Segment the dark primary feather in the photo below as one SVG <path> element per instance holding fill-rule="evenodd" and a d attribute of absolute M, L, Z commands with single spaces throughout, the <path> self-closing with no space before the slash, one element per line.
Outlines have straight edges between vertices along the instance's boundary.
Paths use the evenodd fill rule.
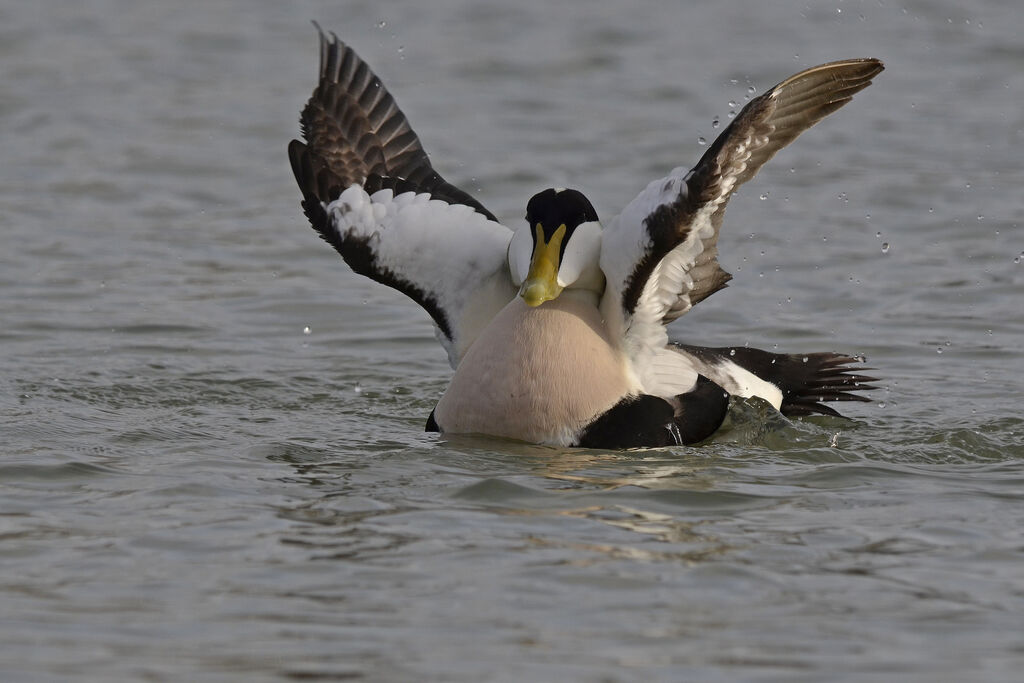
<path fill-rule="evenodd" d="M 320 72 L 318 85 L 299 118 L 306 144 L 294 140 L 289 147 L 289 155 L 306 204 L 312 200 L 329 203 L 351 184 L 362 184 L 372 177 L 403 179 L 412 188 L 452 204 L 465 204 L 493 221 L 497 219 L 470 195 L 444 180 L 433 168 L 416 134 L 388 91 L 371 69 L 352 49 L 333 34 L 329 37 L 317 26 L 320 37 Z M 313 173 L 300 178 L 299 168 Z"/>
<path fill-rule="evenodd" d="M 827 401 L 854 401 L 867 402 L 872 400 L 852 392 L 878 389 L 872 383 L 878 379 L 861 373 L 872 368 L 860 366 L 860 359 L 836 353 L 826 352 L 803 354 L 778 354 L 747 347 L 709 348 L 672 343 L 706 364 L 719 365 L 734 363 L 778 387 L 783 395 L 780 411 L 787 416 L 802 416 L 816 413 L 834 416 L 841 416 L 836 410 L 821 403 Z"/>
<path fill-rule="evenodd" d="M 837 61 L 817 66 L 794 75 L 749 102 L 704 154 L 687 181 L 691 201 L 698 206 L 714 200 L 722 195 L 724 184 L 729 180 L 735 181 L 731 191 L 754 177 L 761 167 L 779 151 L 820 120 L 849 102 L 856 93 L 870 85 L 873 78 L 885 68 L 878 59 L 867 58 Z M 720 223 L 724 203 L 715 216 Z"/>
<path fill-rule="evenodd" d="M 704 206 L 715 205 L 711 218 L 714 232 L 702 241 L 702 251 L 688 272 L 694 283 L 690 291 L 681 293 L 680 301 L 667 312 L 663 322 L 668 323 L 686 312 L 690 307 L 725 287 L 731 277 L 717 262 L 717 240 L 728 199 L 739 186 L 754 177 L 760 168 L 780 150 L 813 125 L 851 100 L 853 95 L 868 86 L 885 67 L 879 60 L 870 58 L 838 61 L 814 67 L 790 77 L 748 103 L 705 153 L 686 179 L 686 189 L 675 202 L 662 205 L 653 211 L 645 222 L 653 247 L 636 269 L 624 297 L 624 305 L 629 313 L 634 310 L 644 285 L 659 261 L 687 237 L 697 214 Z"/>

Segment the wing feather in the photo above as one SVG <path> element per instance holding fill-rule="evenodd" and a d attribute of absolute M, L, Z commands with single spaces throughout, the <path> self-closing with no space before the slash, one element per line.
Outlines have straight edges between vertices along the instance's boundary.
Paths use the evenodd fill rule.
<path fill-rule="evenodd" d="M 318 196 L 318 201 L 333 201 L 342 190 L 354 184 L 361 184 L 371 175 L 399 177 L 417 184 L 418 190 L 453 204 L 467 205 L 491 220 L 496 220 L 493 214 L 469 194 L 444 180 L 433 168 L 415 132 L 391 95 L 381 81 L 352 48 L 341 41 L 332 33 L 329 38 L 317 25 L 320 39 L 320 72 L 318 85 L 302 112 L 300 119 L 302 134 L 308 145 L 305 154 L 320 157 L 313 163 L 327 169 L 336 179 L 335 193 L 331 196 Z"/>
<path fill-rule="evenodd" d="M 365 62 L 333 34 L 329 38 L 320 29 L 320 80 L 299 119 L 305 143 L 293 139 L 288 150 L 292 169 L 303 196 L 302 206 L 313 228 L 338 251 L 353 270 L 408 295 L 430 314 L 453 368 L 485 324 L 516 294 L 507 267 L 507 248 L 512 232 L 471 196 L 444 180 L 433 168 L 419 140 L 389 92 Z"/>
<path fill-rule="evenodd" d="M 684 314 L 694 305 L 726 286 L 731 277 L 717 262 L 717 241 L 726 205 L 733 192 L 756 173 L 774 155 L 812 125 L 845 104 L 885 67 L 876 59 L 852 59 L 825 64 L 797 73 L 748 103 L 690 171 L 678 168 L 647 186 L 605 229 L 600 263 L 608 282 L 601 307 L 606 319 L 624 335 L 628 352 L 643 380 L 643 357 L 668 343 L 664 325 Z"/>

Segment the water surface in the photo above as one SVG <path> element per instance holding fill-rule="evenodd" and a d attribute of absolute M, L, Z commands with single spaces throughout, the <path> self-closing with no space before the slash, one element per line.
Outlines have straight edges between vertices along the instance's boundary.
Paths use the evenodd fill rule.
<path fill-rule="evenodd" d="M 576 9 L 543 3 L 195 2 L 87 1 L 0 6 L 0 123 L 4 151 L 0 177 L 0 673 L 5 680 L 258 680 L 617 681 L 1010 680 L 1024 663 L 1024 421 L 1020 414 L 1024 343 L 1021 172 L 1024 16 L 1013 1 L 799 4 L 594 2 Z M 608 218 L 650 180 L 674 166 L 691 164 L 748 97 L 806 66 L 839 58 L 875 55 L 888 65 L 874 85 L 771 162 L 731 203 L 719 247 L 733 284 L 672 325 L 673 336 L 692 343 L 864 354 L 883 380 L 871 403 L 846 408 L 849 419 L 786 420 L 756 401 L 736 403 L 724 430 L 702 447 L 630 452 L 554 449 L 472 437 L 441 439 L 421 427 L 451 373 L 425 314 L 398 295 L 352 274 L 306 225 L 284 151 L 316 76 L 316 39 L 310 18 L 339 33 L 373 64 L 407 112 L 440 171 L 513 225 L 531 194 L 547 186 L 578 186 Z"/>

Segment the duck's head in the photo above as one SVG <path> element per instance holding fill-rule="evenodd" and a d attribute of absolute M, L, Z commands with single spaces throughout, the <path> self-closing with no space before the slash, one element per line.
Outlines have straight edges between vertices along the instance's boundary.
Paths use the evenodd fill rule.
<path fill-rule="evenodd" d="M 559 296 L 565 288 L 580 289 L 601 292 L 604 287 L 604 277 L 599 266 L 601 243 L 601 229 L 596 212 L 588 199 L 579 191 L 571 189 L 547 189 L 532 197 L 527 205 L 526 224 L 515 232 L 509 246 L 508 259 L 513 282 L 520 287 L 519 294 L 529 306 L 534 307 Z"/>

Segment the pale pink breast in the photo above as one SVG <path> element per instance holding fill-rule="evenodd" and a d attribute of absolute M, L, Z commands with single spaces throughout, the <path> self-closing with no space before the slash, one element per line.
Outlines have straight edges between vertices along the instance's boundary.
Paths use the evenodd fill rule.
<path fill-rule="evenodd" d="M 531 309 L 519 297 L 507 304 L 469 349 L 456 370 L 455 376 L 438 405 L 434 416 L 444 432 L 481 433 L 539 443 L 568 443 L 577 430 L 616 403 L 630 391 L 624 357 L 609 341 L 597 308 L 569 297 L 562 297 Z"/>

